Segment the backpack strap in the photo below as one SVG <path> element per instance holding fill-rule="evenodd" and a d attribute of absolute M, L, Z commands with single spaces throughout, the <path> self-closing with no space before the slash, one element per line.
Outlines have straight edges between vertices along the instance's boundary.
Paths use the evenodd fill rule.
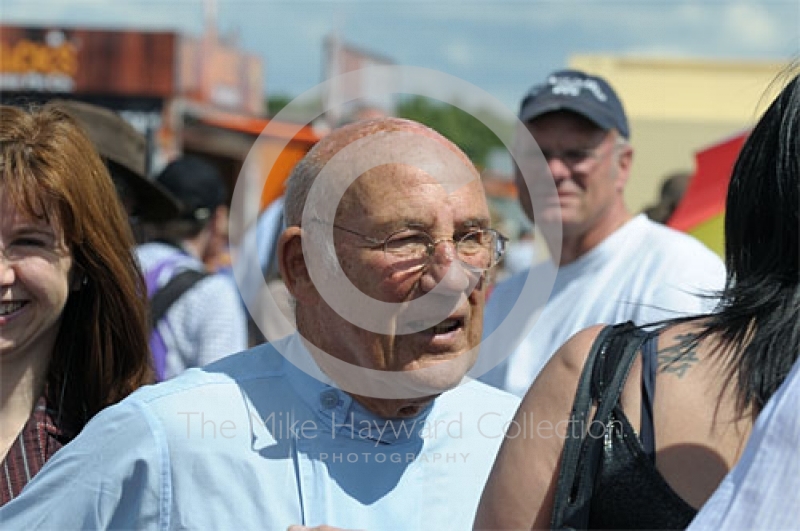
<path fill-rule="evenodd" d="M 166 376 L 166 361 L 167 347 L 161 334 L 156 326 L 159 321 L 163 319 L 171 306 L 187 291 L 198 282 L 206 277 L 208 273 L 191 269 L 187 269 L 175 275 L 161 288 L 154 287 L 158 274 L 148 279 L 148 293 L 150 301 L 150 328 L 151 332 L 149 342 L 157 382 L 165 380 Z M 163 266 L 157 268 L 159 274 Z"/>
<path fill-rule="evenodd" d="M 641 343 L 647 335 L 631 322 L 622 324 L 605 327 L 595 340 L 581 374 L 565 439 L 551 522 L 551 529 L 587 529 L 589 521 L 592 493 L 602 454 L 602 445 L 594 444 L 597 438 L 591 433 L 587 434 L 597 420 L 605 425 L 605 420 L 615 407 L 634 357 Z M 587 421 L 592 404 L 597 399 L 597 411 L 591 423 Z"/>
<path fill-rule="evenodd" d="M 151 298 L 150 303 L 151 310 L 150 315 L 152 327 L 163 318 L 171 306 L 187 291 L 198 282 L 208 276 L 208 273 L 191 269 L 187 269 L 175 275 L 161 288 L 155 291 Z"/>
<path fill-rule="evenodd" d="M 158 280 L 165 271 L 172 271 L 185 256 L 181 253 L 167 258 L 157 263 L 155 266 L 144 272 L 144 278 L 147 289 L 147 297 L 150 301 L 159 289 Z"/>

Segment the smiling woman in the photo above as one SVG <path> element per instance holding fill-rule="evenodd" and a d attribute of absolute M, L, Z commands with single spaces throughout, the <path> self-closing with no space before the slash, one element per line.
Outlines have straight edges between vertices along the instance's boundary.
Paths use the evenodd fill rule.
<path fill-rule="evenodd" d="M 133 241 L 128 224 L 106 169 L 81 128 L 58 107 L 49 106 L 31 112 L 0 105 L 0 459 L 0 505 L 14 498 L 56 450 L 71 440 L 97 411 L 118 401 L 151 379 L 143 281 L 132 253 Z"/>

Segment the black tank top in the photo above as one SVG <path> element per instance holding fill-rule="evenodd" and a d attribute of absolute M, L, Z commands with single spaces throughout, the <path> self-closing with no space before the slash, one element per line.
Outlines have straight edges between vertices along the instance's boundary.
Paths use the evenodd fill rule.
<path fill-rule="evenodd" d="M 697 512 L 670 487 L 655 467 L 652 413 L 652 399 L 655 382 L 657 333 L 651 333 L 642 347 L 643 362 L 643 429 L 645 441 L 650 450 L 649 455 L 618 403 L 606 423 L 601 465 L 597 475 L 591 503 L 590 529 L 682 529 L 687 527 Z M 593 376 L 594 386 L 598 396 L 602 393 L 603 381 L 609 381 L 601 375 L 619 365 L 621 352 L 609 352 L 602 361 L 598 360 Z"/>

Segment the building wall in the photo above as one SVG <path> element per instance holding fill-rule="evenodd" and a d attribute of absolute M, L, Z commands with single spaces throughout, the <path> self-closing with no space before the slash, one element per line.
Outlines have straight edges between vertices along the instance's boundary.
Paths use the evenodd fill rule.
<path fill-rule="evenodd" d="M 781 81 L 773 82 L 787 64 L 780 62 L 724 61 L 619 57 L 600 55 L 577 55 L 570 58 L 569 66 L 605 77 L 617 91 L 625 107 L 631 127 L 631 142 L 634 148 L 633 172 L 626 190 L 626 203 L 635 213 L 657 200 L 661 182 L 667 175 L 682 170 L 694 171 L 694 152 L 752 126 L 783 85 Z"/>

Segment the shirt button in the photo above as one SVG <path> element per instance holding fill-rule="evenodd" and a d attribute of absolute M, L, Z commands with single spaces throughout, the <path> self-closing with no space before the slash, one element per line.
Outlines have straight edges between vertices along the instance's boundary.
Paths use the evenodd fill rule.
<path fill-rule="evenodd" d="M 320 394 L 320 402 L 321 406 L 325 409 L 332 409 L 338 405 L 339 400 L 338 393 L 333 390 L 329 390 L 324 392 Z"/>

